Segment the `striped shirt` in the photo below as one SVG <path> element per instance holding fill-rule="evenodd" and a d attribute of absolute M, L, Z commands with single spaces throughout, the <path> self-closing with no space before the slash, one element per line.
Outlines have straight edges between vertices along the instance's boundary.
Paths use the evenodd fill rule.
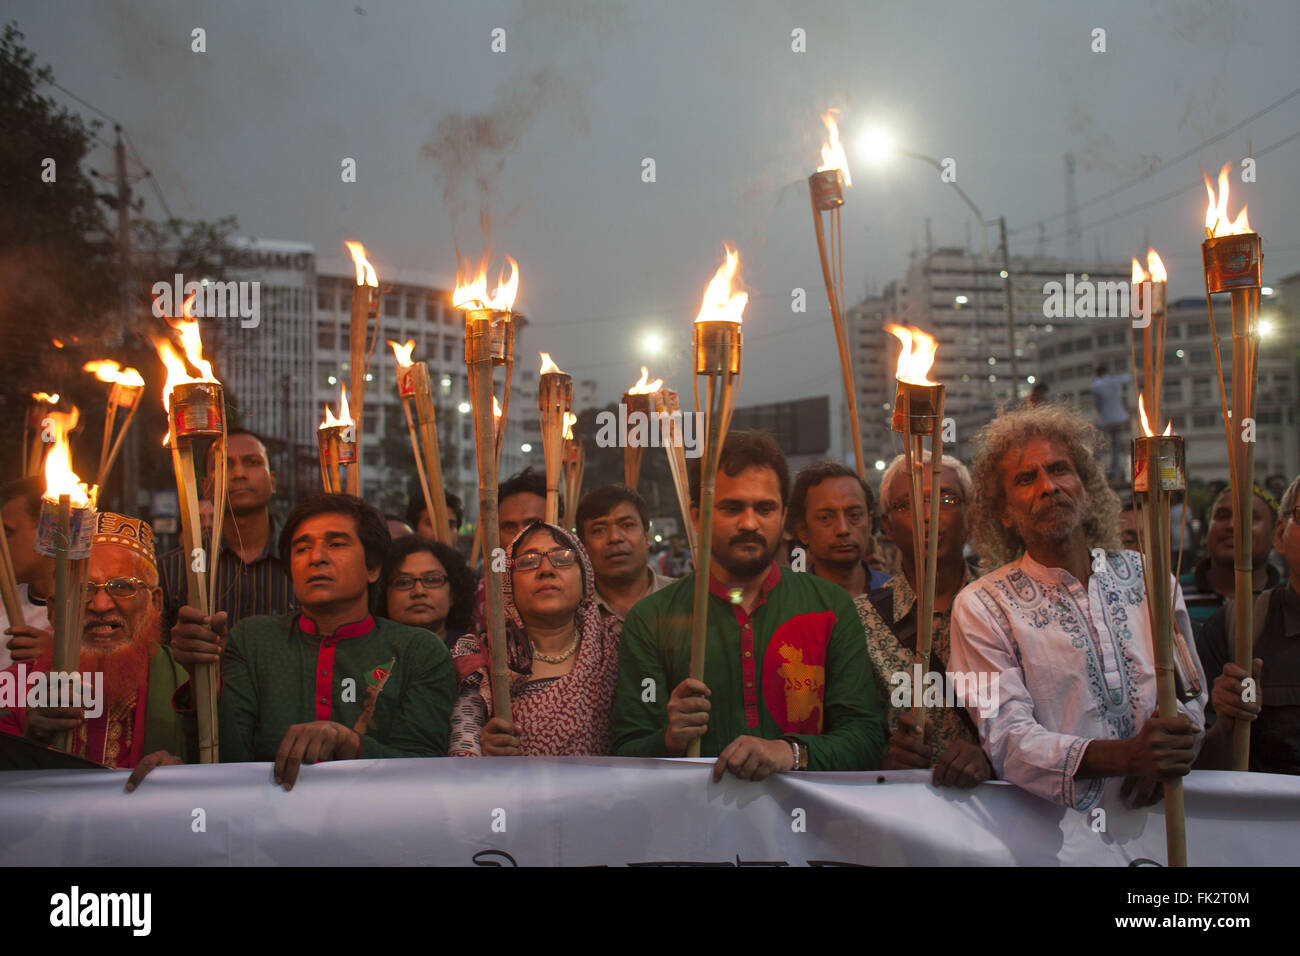
<path fill-rule="evenodd" d="M 272 520 L 266 547 L 251 563 L 245 563 L 233 549 L 223 547 L 218 554 L 215 569 L 217 580 L 216 600 L 213 613 L 223 611 L 228 614 L 227 626 L 233 628 L 241 619 L 255 615 L 288 613 L 297 607 L 288 570 L 282 563 L 275 545 L 280 531 Z M 169 634 L 177 619 L 179 608 L 189 604 L 188 577 L 183 548 L 177 548 L 163 555 L 159 563 L 159 575 L 164 597 L 164 633 Z"/>

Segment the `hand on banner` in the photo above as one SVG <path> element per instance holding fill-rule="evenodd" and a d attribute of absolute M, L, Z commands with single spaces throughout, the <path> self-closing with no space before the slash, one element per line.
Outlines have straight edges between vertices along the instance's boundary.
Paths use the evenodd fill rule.
<path fill-rule="evenodd" d="M 518 724 L 493 717 L 482 730 L 480 737 L 481 752 L 485 756 L 523 756 L 521 740 L 522 732 Z"/>
<path fill-rule="evenodd" d="M 763 780 L 774 772 L 786 771 L 794 768 L 795 758 L 790 743 L 784 740 L 771 740 L 750 736 L 738 736 L 720 754 L 713 770 L 713 781 L 719 783 L 725 770 L 729 770 L 739 778 L 757 781 Z"/>
<path fill-rule="evenodd" d="M 337 722 L 321 720 L 290 726 L 286 733 L 276 754 L 273 772 L 273 782 L 278 785 L 282 784 L 287 792 L 291 790 L 296 782 L 301 764 L 310 764 L 334 760 L 353 759 L 359 756 L 362 741 L 359 733 Z"/>
<path fill-rule="evenodd" d="M 179 608 L 177 622 L 171 630 L 171 647 L 175 660 L 186 668 L 192 678 L 194 665 L 219 663 L 228 633 L 226 612 L 221 612 L 208 616 L 203 615 L 198 609 L 188 606 Z"/>
<path fill-rule="evenodd" d="M 1262 659 L 1256 658 L 1251 662 L 1255 687 L 1255 699 L 1252 703 L 1243 701 L 1243 681 L 1247 676 L 1245 671 L 1232 662 L 1225 663 L 1222 674 L 1215 678 L 1212 690 L 1212 705 L 1218 718 L 1229 722 L 1239 719 L 1252 722 L 1259 716 L 1261 709 L 1261 683 Z"/>
<path fill-rule="evenodd" d="M 14 636 L 8 639 L 6 646 L 10 652 L 13 663 L 35 661 L 52 645 L 53 638 L 52 631 L 26 624 L 18 624 L 7 628 L 6 633 Z"/>
<path fill-rule="evenodd" d="M 992 767 L 984 751 L 977 745 L 963 739 L 954 739 L 939 757 L 934 769 L 933 784 L 937 786 L 948 786 L 962 788 L 972 788 L 993 777 Z"/>
<path fill-rule="evenodd" d="M 687 677 L 672 692 L 666 708 L 669 722 L 665 737 L 665 747 L 669 756 L 679 757 L 684 755 L 691 741 L 704 736 L 708 728 L 708 714 L 712 703 L 707 699 L 712 693 L 703 682 Z M 718 771 L 714 779 L 719 779 L 722 772 Z"/>
<path fill-rule="evenodd" d="M 133 792 L 143 780 L 155 767 L 165 765 L 183 765 L 185 761 L 164 750 L 154 752 L 143 757 L 132 771 L 125 785 L 126 792 Z"/>
<path fill-rule="evenodd" d="M 57 707 L 55 708 L 27 708 L 24 736 L 28 739 L 48 746 L 62 733 L 75 730 L 84 720 L 84 707 Z"/>

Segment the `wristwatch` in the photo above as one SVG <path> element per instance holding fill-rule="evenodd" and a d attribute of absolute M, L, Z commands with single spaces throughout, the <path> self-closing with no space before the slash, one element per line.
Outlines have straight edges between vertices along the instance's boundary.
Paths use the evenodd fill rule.
<path fill-rule="evenodd" d="M 794 763 L 793 770 L 808 770 L 808 749 L 806 744 L 796 738 L 790 737 L 781 738 L 790 744 L 794 755 Z"/>

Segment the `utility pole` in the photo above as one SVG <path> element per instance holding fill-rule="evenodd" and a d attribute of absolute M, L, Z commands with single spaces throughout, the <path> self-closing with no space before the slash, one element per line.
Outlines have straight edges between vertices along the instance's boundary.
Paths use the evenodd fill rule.
<path fill-rule="evenodd" d="M 1018 369 L 1015 351 L 1015 331 L 1012 286 L 1005 216 L 999 216 L 999 222 L 1004 302 L 1007 324 L 1011 382 L 1011 394 L 1012 408 L 1018 403 Z"/>
<path fill-rule="evenodd" d="M 127 178 L 125 146 L 120 125 L 115 125 L 116 136 L 114 149 L 118 214 L 117 247 L 119 275 L 119 307 L 121 311 L 121 326 L 126 344 L 133 342 L 135 330 L 132 319 L 131 223 L 130 218 L 131 193 Z M 121 492 L 120 506 L 124 514 L 139 514 L 138 490 L 139 484 L 139 427 L 129 430 L 125 437 L 120 470 Z M 137 401 L 144 401 L 143 393 Z"/>

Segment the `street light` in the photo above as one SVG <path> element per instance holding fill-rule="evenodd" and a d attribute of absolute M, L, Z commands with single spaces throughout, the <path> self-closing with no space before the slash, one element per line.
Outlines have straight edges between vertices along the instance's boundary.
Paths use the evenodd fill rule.
<path fill-rule="evenodd" d="M 1015 350 L 1015 337 L 1012 292 L 1005 217 L 999 217 L 996 221 L 999 227 L 1002 264 L 1000 275 L 1003 281 L 1004 309 L 1006 314 L 1011 372 L 1012 401 L 1017 400 L 1016 384 L 1018 380 Z M 865 156 L 878 163 L 885 161 L 892 155 L 899 155 L 918 160 L 931 166 L 942 174 L 946 171 L 942 162 L 934 157 L 908 150 L 897 149 L 887 131 L 873 127 L 866 132 L 860 142 Z M 980 210 L 954 179 L 946 180 L 975 215 L 980 225 L 981 235 L 981 261 L 987 263 L 988 257 L 986 229 L 995 220 L 985 220 Z M 990 375 L 990 381 L 996 380 Z"/>

